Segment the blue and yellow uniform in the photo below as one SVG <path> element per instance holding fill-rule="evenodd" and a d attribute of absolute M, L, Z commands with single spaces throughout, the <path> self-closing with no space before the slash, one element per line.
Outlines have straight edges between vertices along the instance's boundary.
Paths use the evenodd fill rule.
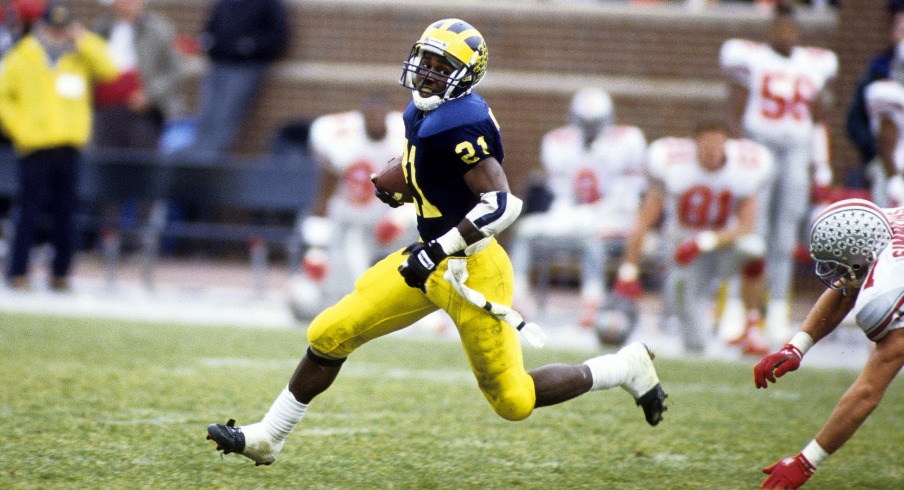
<path fill-rule="evenodd" d="M 516 329 L 462 298 L 443 277 L 450 260 L 467 260 L 468 286 L 483 293 L 489 301 L 511 306 L 513 290 L 513 272 L 508 256 L 495 239 L 489 239 L 487 245 L 465 257 L 463 252 L 442 261 L 427 282 L 426 293 L 407 285 L 397 269 L 405 259 L 400 250 L 379 261 L 356 281 L 355 290 L 314 319 L 309 328 L 308 339 L 316 353 L 328 358 L 343 359 L 365 342 L 404 328 L 437 309 L 445 310 L 457 326 L 462 343 L 479 386 L 496 412 L 507 420 L 519 420 L 529 416 L 535 405 L 534 382 L 524 369 L 521 349 Z M 482 160 L 492 156 L 502 163 L 503 149 L 499 128 L 486 102 L 478 95 L 472 93 L 449 101 L 431 111 L 421 111 L 412 103 L 405 112 L 406 142 L 403 157 L 406 179 L 412 191 L 418 216 L 418 228 L 423 241 L 435 239 L 457 225 L 480 202 L 464 181 L 464 174 Z"/>

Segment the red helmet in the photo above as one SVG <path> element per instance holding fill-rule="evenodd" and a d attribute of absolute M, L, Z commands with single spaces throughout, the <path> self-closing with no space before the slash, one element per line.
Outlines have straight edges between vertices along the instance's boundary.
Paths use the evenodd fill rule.
<path fill-rule="evenodd" d="M 21 21 L 28 23 L 32 23 L 41 18 L 46 9 L 46 0 L 13 0 L 12 3 L 13 10 Z"/>

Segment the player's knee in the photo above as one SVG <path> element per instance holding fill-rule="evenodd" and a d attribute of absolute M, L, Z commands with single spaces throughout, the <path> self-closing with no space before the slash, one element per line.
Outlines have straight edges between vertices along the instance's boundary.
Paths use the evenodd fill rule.
<path fill-rule="evenodd" d="M 510 421 L 519 421 L 527 418 L 532 412 L 535 406 L 536 399 L 532 381 L 526 373 L 523 378 L 509 382 L 501 382 L 493 386 L 481 386 L 482 390 L 496 413 L 501 417 Z"/>
<path fill-rule="evenodd" d="M 525 393 L 515 392 L 517 390 L 510 390 L 495 400 L 491 400 L 491 404 L 495 412 L 504 419 L 510 421 L 518 421 L 523 420 L 530 416 L 533 410 L 535 402 L 533 397 Z"/>
<path fill-rule="evenodd" d="M 761 258 L 746 263 L 742 268 L 742 273 L 743 277 L 752 279 L 756 279 L 762 277 L 765 267 L 765 260 Z"/>
<path fill-rule="evenodd" d="M 308 342 L 315 352 L 325 357 L 330 358 L 339 359 L 347 357 L 350 352 L 344 352 L 341 348 L 341 343 L 336 334 L 337 331 L 334 323 L 324 319 L 324 315 L 321 314 L 312 321 L 309 326 L 307 332 Z"/>

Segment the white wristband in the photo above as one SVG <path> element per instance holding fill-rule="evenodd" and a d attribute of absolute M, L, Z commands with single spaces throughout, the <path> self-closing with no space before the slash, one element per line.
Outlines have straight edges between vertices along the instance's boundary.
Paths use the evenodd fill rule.
<path fill-rule="evenodd" d="M 817 441 L 814 438 L 801 452 L 803 455 L 811 464 L 815 468 L 830 455 L 825 451 Z"/>
<path fill-rule="evenodd" d="M 802 331 L 798 331 L 792 338 L 788 343 L 800 351 L 802 357 L 815 343 L 812 337 L 807 333 Z"/>
<path fill-rule="evenodd" d="M 639 270 L 636 264 L 630 263 L 624 263 L 619 267 L 618 274 L 618 279 L 625 281 L 634 281 L 638 279 L 639 275 Z"/>
<path fill-rule="evenodd" d="M 710 230 L 708 230 L 699 233 L 696 237 L 695 241 L 701 252 L 709 252 L 716 248 L 718 244 L 718 238 L 715 232 Z"/>
<path fill-rule="evenodd" d="M 463 237 L 457 227 L 454 227 L 436 240 L 440 245 L 446 255 L 450 255 L 465 249 L 468 245 Z"/>

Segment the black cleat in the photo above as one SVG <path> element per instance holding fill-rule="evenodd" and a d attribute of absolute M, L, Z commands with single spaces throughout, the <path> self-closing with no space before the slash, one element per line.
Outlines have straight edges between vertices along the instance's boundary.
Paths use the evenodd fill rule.
<path fill-rule="evenodd" d="M 217 448 L 225 454 L 236 453 L 254 461 L 256 466 L 273 464 L 283 445 L 284 440 L 275 442 L 268 436 L 259 423 L 236 428 L 234 419 L 229 419 L 226 425 L 213 423 L 208 426 L 207 439 L 216 442 Z"/>
<path fill-rule="evenodd" d="M 642 407 L 647 422 L 652 426 L 656 426 L 659 422 L 663 420 L 663 413 L 668 409 L 664 402 L 668 396 L 663 390 L 660 384 L 656 384 L 652 389 L 636 400 L 636 404 Z"/>
<path fill-rule="evenodd" d="M 216 442 L 218 451 L 222 450 L 224 454 L 236 453 L 241 454 L 245 448 L 245 438 L 241 428 L 234 428 L 235 420 L 230 418 L 226 425 L 214 423 L 209 425 L 207 429 L 207 440 L 212 440 Z"/>

